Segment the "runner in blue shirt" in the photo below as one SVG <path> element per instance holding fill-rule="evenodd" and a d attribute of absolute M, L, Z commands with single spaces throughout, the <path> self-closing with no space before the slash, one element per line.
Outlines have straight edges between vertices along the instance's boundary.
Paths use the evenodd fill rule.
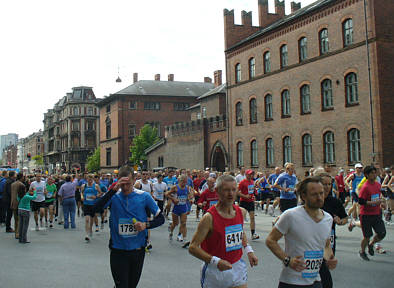
<path fill-rule="evenodd" d="M 164 177 L 163 182 L 167 184 L 168 192 L 174 185 L 178 184 L 178 180 L 175 175 L 174 177 L 174 172 L 175 171 L 171 170 L 168 172 L 168 176 Z M 171 210 L 171 205 L 172 203 L 170 199 L 166 197 L 167 201 L 167 203 L 164 210 L 165 210 L 165 214 L 168 220 L 169 220 L 169 214 Z"/>
<path fill-rule="evenodd" d="M 149 193 L 133 188 L 135 179 L 131 168 L 125 166 L 120 169 L 119 174 L 119 181 L 113 183 L 106 194 L 98 200 L 95 206 L 95 211 L 100 211 L 102 208 L 110 205 L 110 240 L 109 245 L 110 251 L 110 265 L 113 278 L 117 288 L 124 287 L 137 287 L 142 271 L 145 253 L 147 234 L 146 229 L 151 229 L 159 226 L 164 223 L 164 218 L 159 208 Z M 147 217 L 146 208 L 155 216 L 153 220 L 147 222 Z"/>
<path fill-rule="evenodd" d="M 295 188 L 298 181 L 294 173 L 294 163 L 287 163 L 285 167 L 286 172 L 281 174 L 277 179 L 274 184 L 274 188 L 278 188 L 280 191 L 280 209 L 282 213 L 289 209 L 297 206 L 297 197 L 295 192 Z"/>
<path fill-rule="evenodd" d="M 275 217 L 275 209 L 278 205 L 280 201 L 280 191 L 278 188 L 274 188 L 273 185 L 275 184 L 276 180 L 279 176 L 281 173 L 281 169 L 280 167 L 276 167 L 275 169 L 275 173 L 271 174 L 268 179 L 268 183 L 271 185 L 272 189 L 273 197 L 274 195 L 275 199 L 272 206 L 269 207 L 269 211 L 268 211 L 271 216 Z"/>
<path fill-rule="evenodd" d="M 92 235 L 92 231 L 93 221 L 97 222 L 96 223 L 96 232 L 99 232 L 98 227 L 98 223 L 97 216 L 94 210 L 94 204 L 96 203 L 96 199 L 101 196 L 101 191 L 99 186 L 94 182 L 93 175 L 88 175 L 87 183 L 82 185 L 81 190 L 81 194 L 83 201 L 83 211 L 85 218 L 85 230 L 86 232 L 85 241 L 89 242 Z"/>

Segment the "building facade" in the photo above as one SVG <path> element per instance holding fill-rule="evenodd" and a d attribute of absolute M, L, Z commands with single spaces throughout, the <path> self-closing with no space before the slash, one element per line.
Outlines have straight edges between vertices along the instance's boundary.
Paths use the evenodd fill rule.
<path fill-rule="evenodd" d="M 363 0 L 320 0 L 301 9 L 299 4 L 292 2 L 292 14 L 284 16 L 284 2 L 275 0 L 275 14 L 268 13 L 268 0 L 259 0 L 259 27 L 252 26 L 251 12 L 242 12 L 242 25 L 234 25 L 234 11 L 224 10 L 227 79 L 228 83 L 229 142 L 231 169 L 241 166 L 260 168 L 280 166 L 287 162 L 294 162 L 298 170 L 306 170 L 313 166 L 351 167 L 358 162 L 386 166 L 394 164 L 394 142 L 389 135 L 393 134 L 393 114 L 387 110 L 394 105 L 394 99 L 391 94 L 394 62 L 393 37 L 388 27 L 393 27 L 394 2 L 369 0 L 365 8 Z M 364 11 L 367 16 L 365 22 Z"/>
<path fill-rule="evenodd" d="M 17 168 L 17 146 L 13 144 L 12 144 L 8 146 L 7 146 L 3 149 L 2 156 L 2 161 L 4 165 L 9 166 L 12 168 Z"/>
<path fill-rule="evenodd" d="M 6 135 L 1 135 L 0 138 L 0 155 L 1 155 L 2 155 L 2 151 L 7 147 L 11 145 L 16 145 L 18 140 L 18 134 L 13 133 L 9 133 Z M 1 156 L 0 157 L 3 157 Z"/>
<path fill-rule="evenodd" d="M 44 129 L 45 149 L 44 158 L 45 168 L 51 173 L 76 170 L 85 171 L 88 156 L 98 147 L 99 139 L 99 112 L 97 104 L 100 99 L 97 99 L 91 87 L 82 86 L 72 88 L 72 92 L 67 94 L 54 105 L 53 109 L 49 109 L 44 115 Z"/>
<path fill-rule="evenodd" d="M 44 135 L 42 130 L 37 131 L 39 132 L 35 132 L 25 138 L 19 139 L 19 140 L 16 146 L 17 148 L 17 167 L 21 171 L 27 173 L 44 172 L 44 165 L 39 165 L 33 158 L 38 155 L 41 155 L 44 159 Z"/>
<path fill-rule="evenodd" d="M 99 103 L 100 111 L 100 133 L 101 171 L 112 171 L 125 164 L 129 164 L 130 153 L 130 149 L 134 136 L 138 135 L 139 131 L 145 124 L 149 124 L 157 128 L 159 133 L 159 137 L 164 137 L 165 126 L 190 120 L 190 112 L 188 108 L 196 104 L 196 98 L 202 95 L 214 87 L 210 79 L 205 78 L 206 82 L 186 82 L 174 81 L 174 74 L 168 75 L 168 81 L 161 81 L 159 73 L 155 75 L 155 80 L 142 80 L 138 81 L 138 74 L 134 72 L 134 83 L 122 90 L 105 98 Z"/>

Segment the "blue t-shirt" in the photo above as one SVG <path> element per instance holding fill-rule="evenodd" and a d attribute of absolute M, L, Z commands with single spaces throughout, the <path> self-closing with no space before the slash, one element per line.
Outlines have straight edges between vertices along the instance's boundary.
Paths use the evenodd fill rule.
<path fill-rule="evenodd" d="M 268 182 L 272 185 L 274 185 L 276 181 L 276 179 L 280 176 L 274 173 L 270 175 L 268 179 Z M 278 192 L 279 190 L 280 189 L 274 188 L 272 188 L 272 190 Z"/>
<path fill-rule="evenodd" d="M 167 185 L 169 190 L 171 189 L 171 187 L 179 183 L 178 182 L 178 181 L 176 177 L 174 176 L 171 178 L 170 179 L 167 175 L 163 180 L 163 183 L 164 181 Z"/>
<path fill-rule="evenodd" d="M 76 186 L 82 187 L 82 185 L 87 184 L 87 180 L 86 179 L 82 179 L 78 181 L 78 185 Z"/>
<path fill-rule="evenodd" d="M 288 192 L 282 191 L 281 189 L 280 194 L 280 199 L 294 199 L 296 198 L 296 194 L 294 192 L 295 187 L 297 183 L 297 179 L 295 175 L 291 175 L 291 176 L 287 173 L 282 173 L 277 179 L 275 183 L 275 184 L 279 184 L 282 188 L 288 188 L 292 189 Z"/>
<path fill-rule="evenodd" d="M 146 230 L 138 232 L 134 229 L 134 222 L 147 222 L 147 218 L 146 209 L 148 209 L 155 217 L 160 211 L 156 203 L 153 199 L 150 194 L 141 190 L 134 189 L 132 193 L 128 195 L 125 195 L 121 192 L 117 192 L 106 205 L 107 208 L 110 205 L 110 211 L 111 211 L 109 224 L 111 237 L 110 244 L 112 248 L 124 250 L 132 250 L 147 246 L 146 242 L 148 231 Z"/>
<path fill-rule="evenodd" d="M 352 187 L 352 192 L 356 192 L 356 190 L 358 186 L 364 177 L 364 175 L 362 172 L 360 176 L 358 176 L 355 174 L 353 174 Z"/>
<path fill-rule="evenodd" d="M 187 186 L 191 187 L 193 190 L 194 188 L 193 180 L 192 179 L 188 177 L 187 180 Z"/>
<path fill-rule="evenodd" d="M 92 186 L 88 186 L 88 184 L 85 184 L 85 186 L 83 194 L 84 199 L 83 204 L 86 205 L 94 205 L 96 201 L 98 193 L 98 192 L 95 186 L 95 184 L 94 182 Z M 94 199 L 91 197 L 95 196 L 95 198 Z"/>
<path fill-rule="evenodd" d="M 261 193 L 269 193 L 270 191 L 268 187 L 266 187 L 270 184 L 266 181 L 268 180 L 264 177 L 263 179 L 265 179 L 259 183 L 259 185 L 258 192 Z"/>
<path fill-rule="evenodd" d="M 107 189 L 109 186 L 109 180 L 107 179 L 100 179 L 100 185 L 104 185 Z"/>
<path fill-rule="evenodd" d="M 106 193 L 108 191 L 107 186 L 104 185 L 106 184 L 101 184 L 100 182 L 99 186 L 101 190 L 102 193 Z"/>

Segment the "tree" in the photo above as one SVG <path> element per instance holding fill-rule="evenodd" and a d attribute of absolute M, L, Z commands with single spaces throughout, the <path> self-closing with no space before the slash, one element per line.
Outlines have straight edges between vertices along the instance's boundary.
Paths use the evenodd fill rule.
<path fill-rule="evenodd" d="M 158 141 L 159 141 L 159 139 L 157 135 L 157 128 L 155 128 L 148 124 L 145 124 L 140 130 L 140 132 L 138 136 L 134 137 L 133 142 L 130 148 L 131 155 L 130 160 L 132 164 L 140 166 L 141 165 L 141 161 L 147 160 L 147 157 L 144 151 L 146 149 L 151 146 Z"/>
<path fill-rule="evenodd" d="M 87 162 L 87 169 L 89 173 L 98 172 L 100 169 L 100 149 L 99 147 L 94 150 L 94 152 L 88 157 Z"/>
<path fill-rule="evenodd" d="M 36 161 L 35 162 L 35 165 L 39 167 L 40 167 L 44 164 L 43 160 L 43 156 L 41 155 L 37 155 L 33 157 L 32 156 L 32 160 Z"/>

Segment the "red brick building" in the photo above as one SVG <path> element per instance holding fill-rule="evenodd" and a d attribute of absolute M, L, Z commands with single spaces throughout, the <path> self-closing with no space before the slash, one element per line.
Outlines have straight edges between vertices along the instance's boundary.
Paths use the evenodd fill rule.
<path fill-rule="evenodd" d="M 231 169 L 241 165 L 258 168 L 273 167 L 290 161 L 295 163 L 300 172 L 314 165 L 351 167 L 358 162 L 366 164 L 373 162 L 383 167 L 394 163 L 393 114 L 390 110 L 394 105 L 392 76 L 394 71 L 394 48 L 393 44 L 394 2 L 389 0 L 367 0 L 364 8 L 364 0 L 321 0 L 301 9 L 299 4 L 292 2 L 292 14 L 285 16 L 283 2 L 275 0 L 275 14 L 268 13 L 268 0 L 258 0 L 259 27 L 252 26 L 252 14 L 242 11 L 242 25 L 234 25 L 234 11 L 224 10 L 226 59 L 228 91 L 229 145 Z M 368 73 L 370 64 L 370 78 Z"/>
<path fill-rule="evenodd" d="M 101 159 L 101 167 L 103 171 L 112 171 L 122 165 L 128 163 L 130 155 L 130 147 L 133 138 L 145 124 L 150 124 L 158 129 L 160 138 L 164 136 L 164 132 L 165 126 L 190 120 L 190 112 L 188 108 L 195 104 L 197 97 L 201 96 L 214 87 L 210 78 L 205 77 L 204 82 L 186 82 L 174 81 L 174 74 L 168 75 L 168 81 L 160 81 L 160 74 L 155 75 L 155 80 L 142 80 L 138 81 L 138 76 L 135 72 L 134 77 L 134 83 L 122 90 L 105 98 L 99 103 L 100 111 L 100 137 Z"/>

